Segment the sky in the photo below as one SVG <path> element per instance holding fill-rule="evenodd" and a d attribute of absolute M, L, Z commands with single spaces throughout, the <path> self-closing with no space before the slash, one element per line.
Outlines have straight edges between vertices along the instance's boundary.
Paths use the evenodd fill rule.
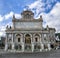
<path fill-rule="evenodd" d="M 27 8 L 32 11 L 34 12 L 34 18 L 39 18 L 41 14 L 43 18 L 43 27 L 46 27 L 48 24 L 48 26 L 56 29 L 56 33 L 57 31 L 59 34 L 60 30 L 60 0 L 0 0 L 0 36 L 5 35 L 5 30 L 7 25 L 10 25 L 8 26 L 12 25 L 12 17 L 14 13 L 16 18 L 21 18 L 21 15 L 20 15 L 22 11 L 26 10 Z"/>

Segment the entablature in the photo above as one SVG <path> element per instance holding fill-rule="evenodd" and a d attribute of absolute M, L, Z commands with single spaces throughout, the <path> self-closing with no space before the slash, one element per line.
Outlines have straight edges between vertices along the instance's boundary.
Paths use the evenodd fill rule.
<path fill-rule="evenodd" d="M 37 19 L 29 20 L 17 19 L 16 18 L 11 21 L 13 22 L 38 22 L 43 20 Z"/>
<path fill-rule="evenodd" d="M 41 34 L 45 33 L 49 33 L 49 31 L 45 30 L 47 31 L 37 30 L 38 31 L 34 30 L 6 30 L 6 33 L 41 33 Z"/>

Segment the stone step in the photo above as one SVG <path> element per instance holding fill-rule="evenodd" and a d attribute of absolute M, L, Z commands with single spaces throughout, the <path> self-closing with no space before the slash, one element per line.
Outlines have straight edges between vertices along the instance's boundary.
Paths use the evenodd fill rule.
<path fill-rule="evenodd" d="M 57 51 L 52 50 L 54 51 L 42 52 L 35 52 L 31 53 L 33 52 L 29 53 L 28 52 L 26 53 L 27 52 L 22 53 L 18 53 L 17 51 L 17 53 L 13 53 L 9 52 L 8 53 L 0 54 L 0 58 L 60 58 L 60 50 L 55 50 Z M 58 51 L 59 51 L 59 52 L 58 53 Z"/>

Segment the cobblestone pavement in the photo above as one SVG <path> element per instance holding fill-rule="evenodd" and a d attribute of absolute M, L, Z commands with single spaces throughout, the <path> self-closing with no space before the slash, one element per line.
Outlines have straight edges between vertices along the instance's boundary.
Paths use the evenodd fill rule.
<path fill-rule="evenodd" d="M 51 51 L 45 52 L 41 52 L 29 53 L 0 53 L 0 58 L 60 58 L 60 50 L 56 50 L 58 51 Z"/>

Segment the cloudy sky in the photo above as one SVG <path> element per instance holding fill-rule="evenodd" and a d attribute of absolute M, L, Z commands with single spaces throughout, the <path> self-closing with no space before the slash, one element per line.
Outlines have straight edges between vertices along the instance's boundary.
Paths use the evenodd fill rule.
<path fill-rule="evenodd" d="M 39 18 L 40 14 L 41 15 L 43 16 L 43 20 L 44 20 L 43 26 L 46 27 L 46 25 L 50 25 L 48 26 L 51 27 L 56 28 L 56 32 L 60 32 L 60 0 L 0 0 L 0 36 L 4 34 L 5 32 L 4 31 L 7 25 L 12 25 L 12 17 L 14 13 L 16 18 L 20 18 L 21 17 L 20 13 L 24 10 L 28 8 L 29 9 L 33 11 L 35 15 L 34 18 Z M 27 8 L 27 6 L 28 6 L 28 7 Z"/>

